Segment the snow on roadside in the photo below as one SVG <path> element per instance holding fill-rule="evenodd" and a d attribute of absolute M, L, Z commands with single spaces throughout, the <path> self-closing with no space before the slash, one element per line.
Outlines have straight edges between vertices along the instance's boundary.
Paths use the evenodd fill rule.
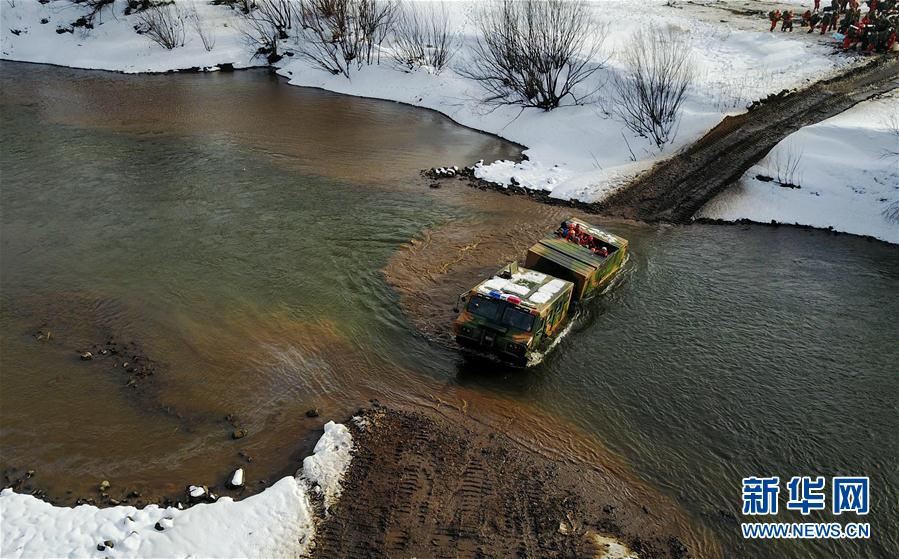
<path fill-rule="evenodd" d="M 285 477 L 260 493 L 239 501 L 224 496 L 214 503 L 196 505 L 185 510 L 150 505 L 142 509 L 129 506 L 99 508 L 89 505 L 81 505 L 73 508 L 53 506 L 30 495 L 18 494 L 7 488 L 0 493 L 0 556 L 5 558 L 22 557 L 245 557 L 295 557 L 306 553 L 315 539 L 315 516 L 304 479 L 316 483 L 326 495 L 338 496 L 341 479 L 349 464 L 352 438 L 345 426 L 329 421 L 313 455 L 305 459 L 302 472 L 296 477 Z M 115 547 L 104 547 L 105 540 Z"/>
<path fill-rule="evenodd" d="M 899 244 L 899 90 L 895 90 L 888 95 L 861 103 L 841 114 L 814 125 L 804 127 L 784 139 L 758 164 L 746 172 L 739 183 L 716 197 L 697 213 L 697 217 L 727 220 L 747 219 L 758 222 L 795 223 L 857 234 L 869 235 L 888 242 Z M 777 178 L 779 173 L 784 176 L 788 159 L 799 159 L 792 183 L 800 185 L 799 189 L 780 186 L 777 182 L 758 180 L 757 176 Z"/>

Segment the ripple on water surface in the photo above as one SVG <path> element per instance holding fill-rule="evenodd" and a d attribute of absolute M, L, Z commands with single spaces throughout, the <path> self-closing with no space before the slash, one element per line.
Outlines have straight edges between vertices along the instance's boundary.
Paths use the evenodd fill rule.
<path fill-rule="evenodd" d="M 321 420 L 305 418 L 305 410 L 318 407 L 323 417 L 344 417 L 372 398 L 463 401 L 472 409 L 531 409 L 558 422 L 528 421 L 520 440 L 546 452 L 581 448 L 559 431 L 573 425 L 596 443 L 592 460 L 601 460 L 603 444 L 646 481 L 666 492 L 723 541 L 731 556 L 892 556 L 896 550 L 896 373 L 899 259 L 895 246 L 785 227 L 650 227 L 618 222 L 605 224 L 631 240 L 632 259 L 616 287 L 584 308 L 571 333 L 540 366 L 524 371 L 486 370 L 416 333 L 409 321 L 439 334 L 456 294 L 518 254 L 567 211 L 449 183 L 433 191 L 416 174 L 420 168 L 516 155 L 515 147 L 459 127 L 429 112 L 285 86 L 261 73 L 137 77 L 0 63 L 0 110 L 5 124 L 0 131 L 0 252 L 2 373 L 0 451 L 2 468 L 37 469 L 33 483 L 63 500 L 94 493 L 99 480 L 110 479 L 116 492 L 138 488 L 148 495 L 179 495 L 187 483 L 218 484 L 249 455 L 248 476 L 270 480 L 292 471 L 320 433 Z M 747 475 L 866 474 L 874 480 L 871 542 L 792 542 L 745 544 L 738 539 L 739 479 Z M 155 364 L 155 372 L 133 385 L 120 357 L 80 361 L 77 352 L 111 340 Z M 510 411 L 494 424 L 508 430 L 515 422 Z M 37 339 L 46 327 L 51 341 Z"/>

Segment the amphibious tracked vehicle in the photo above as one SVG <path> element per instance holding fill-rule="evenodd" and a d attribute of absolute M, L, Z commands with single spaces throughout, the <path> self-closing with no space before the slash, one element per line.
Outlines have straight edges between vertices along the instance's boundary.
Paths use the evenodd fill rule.
<path fill-rule="evenodd" d="M 601 291 L 612 280 L 627 258 L 628 241 L 573 217 L 532 246 L 527 252 L 524 268 L 513 262 L 460 296 L 456 309 L 459 314 L 453 325 L 456 341 L 464 348 L 521 366 L 532 363 L 552 345 L 567 324 L 572 304 Z"/>

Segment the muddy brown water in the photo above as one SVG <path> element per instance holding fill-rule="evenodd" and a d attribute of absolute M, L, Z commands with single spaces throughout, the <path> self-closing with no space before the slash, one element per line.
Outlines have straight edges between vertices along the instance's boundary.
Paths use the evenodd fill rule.
<path fill-rule="evenodd" d="M 106 478 L 113 498 L 137 489 L 145 498 L 178 497 L 189 482 L 220 486 L 233 467 L 246 466 L 252 492 L 295 469 L 321 432 L 324 419 L 343 419 L 371 400 L 453 406 L 545 455 L 613 464 L 616 471 L 655 488 L 689 514 L 695 541 L 721 540 L 728 556 L 893 556 L 897 548 L 896 430 L 899 255 L 896 247 L 852 237 L 789 228 L 643 225 L 617 220 L 605 224 L 632 241 L 632 260 L 612 291 L 583 308 L 568 338 L 536 369 L 512 371 L 463 359 L 441 335 L 455 294 L 473 279 L 518 254 L 566 211 L 450 182 L 434 190 L 417 173 L 422 167 L 518 156 L 518 147 L 461 127 L 430 111 L 289 86 L 264 71 L 203 75 L 129 76 L 0 62 L 0 310 L 0 466 L 13 482 L 35 469 L 18 487 L 44 490 L 57 503 L 97 494 L 96 485 Z M 751 475 L 834 475 L 841 472 L 872 475 L 871 541 L 745 543 L 739 538 L 740 478 Z M 88 349 L 99 355 L 89 362 L 78 359 Z"/>

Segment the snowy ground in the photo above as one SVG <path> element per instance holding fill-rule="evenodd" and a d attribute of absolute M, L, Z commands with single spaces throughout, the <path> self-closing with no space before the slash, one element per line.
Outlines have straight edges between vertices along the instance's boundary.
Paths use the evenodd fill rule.
<path fill-rule="evenodd" d="M 506 185 L 513 180 L 525 186 L 550 191 L 553 198 L 599 201 L 640 171 L 698 139 L 726 115 L 743 111 L 748 103 L 784 89 L 801 86 L 853 63 L 854 59 L 834 53 L 833 41 L 820 35 L 768 33 L 766 20 L 732 13 L 719 8 L 732 3 L 737 12 L 746 8 L 745 0 L 726 2 L 676 2 L 676 7 L 666 6 L 666 0 L 605 0 L 592 2 L 596 20 L 611 23 L 601 51 L 605 66 L 586 87 L 596 91 L 585 105 L 567 105 L 552 111 L 485 105 L 482 87 L 455 70 L 467 62 L 476 35 L 471 16 L 477 5 L 474 1 L 448 1 L 452 27 L 460 30 L 460 48 L 449 67 L 437 76 L 423 68 L 412 72 L 393 63 L 388 49 L 381 55 L 381 64 L 354 71 L 350 79 L 320 71 L 299 55 L 301 47 L 293 37 L 283 42 L 281 50 L 295 53 L 278 63 L 278 71 L 296 85 L 313 86 L 348 94 L 393 100 L 438 110 L 461 124 L 498 135 L 526 146 L 527 162 L 489 162 L 476 171 L 480 177 Z M 178 4 L 193 4 L 217 39 L 212 52 L 205 51 L 195 31 L 188 28 L 185 46 L 169 52 L 134 33 L 135 16 L 122 16 L 123 2 L 104 12 L 102 23 L 86 36 L 80 32 L 57 34 L 56 29 L 75 19 L 80 12 L 64 0 L 45 4 L 20 0 L 3 6 L 0 48 L 2 58 L 131 72 L 168 70 L 231 63 L 238 67 L 261 64 L 240 29 L 244 27 L 237 13 L 225 7 L 179 0 Z M 609 79 L 622 69 L 618 56 L 633 31 L 653 23 L 673 29 L 688 42 L 696 78 L 688 93 L 675 141 L 660 152 L 650 141 L 631 132 L 614 114 L 615 98 Z M 866 222 L 857 222 L 848 214 L 843 220 L 827 220 L 843 230 L 873 234 Z M 427 0 L 412 1 L 410 5 L 423 6 Z M 771 5 L 758 2 L 759 10 Z"/>
<path fill-rule="evenodd" d="M 607 60 L 605 69 L 597 73 L 591 88 L 599 86 L 591 104 L 563 106 L 550 112 L 506 106 L 486 106 L 480 101 L 486 96 L 479 85 L 449 69 L 436 76 L 422 70 L 407 72 L 385 63 L 356 72 L 350 80 L 309 68 L 304 60 L 295 59 L 283 64 L 278 72 L 290 78 L 292 84 L 312 86 L 349 94 L 395 100 L 440 111 L 463 125 L 493 133 L 526 146 L 529 161 L 517 165 L 511 162 L 495 163 L 479 170 L 479 177 L 506 184 L 514 177 L 523 186 L 548 190 L 557 198 L 596 201 L 652 163 L 695 141 L 727 115 L 744 110 L 748 103 L 784 89 L 800 86 L 853 62 L 847 58 L 832 55 L 832 46 L 814 38 L 768 33 L 764 21 L 759 22 L 758 31 L 741 30 L 735 25 L 702 21 L 685 9 L 668 8 L 665 1 L 606 0 L 594 3 L 597 20 L 613 22 L 603 44 L 602 55 Z M 634 134 L 612 115 L 615 101 L 609 78 L 621 69 L 615 55 L 624 48 L 632 32 L 651 23 L 673 28 L 686 38 L 691 48 L 696 81 L 688 96 L 675 142 L 660 153 L 651 142 Z M 463 47 L 453 61 L 456 66 L 466 64 L 466 47 L 477 38 L 469 17 L 475 6 L 461 1 L 452 3 L 453 25 L 461 29 Z"/>
<path fill-rule="evenodd" d="M 14 493 L 11 488 L 0 492 L 0 556 L 5 558 L 22 557 L 269 557 L 297 557 L 309 550 L 315 535 L 315 513 L 308 494 L 309 489 L 324 493 L 326 506 L 339 496 L 341 478 L 349 464 L 352 439 L 345 426 L 329 422 L 312 455 L 304 460 L 303 469 L 294 477 L 285 477 L 261 493 L 239 501 L 224 496 L 214 503 L 198 504 L 185 510 L 150 505 L 142 509 L 126 506 L 102 508 L 86 505 L 70 508 L 53 506 L 32 496 Z"/>
<path fill-rule="evenodd" d="M 125 2 L 117 0 L 114 7 L 101 10 L 92 30 L 70 26 L 73 22 L 86 13 L 85 9 L 66 0 L 55 0 L 45 4 L 32 0 L 3 0 L 0 11 L 0 59 L 53 64 L 78 68 L 111 70 L 129 73 L 148 72 L 163 72 L 194 67 L 209 68 L 221 63 L 231 63 L 237 68 L 265 64 L 264 60 L 253 59 L 253 52 L 241 30 L 241 22 L 234 11 L 222 6 L 214 6 L 205 1 L 177 2 L 195 10 L 214 42 L 213 50 L 207 51 L 192 25 L 186 25 L 184 46 L 168 51 L 135 32 L 134 26 L 139 23 L 135 15 L 123 16 Z M 73 32 L 58 33 L 56 29 L 71 29 Z"/>
<path fill-rule="evenodd" d="M 766 157 L 743 176 L 738 184 L 712 200 L 698 213 L 698 217 L 735 220 L 744 218 L 760 222 L 794 223 L 871 236 L 893 243 L 899 243 L 899 89 L 889 95 L 862 103 L 839 115 L 814 125 L 802 128 L 781 141 Z M 801 188 L 782 187 L 777 180 L 779 176 L 786 182 Z M 759 180 L 756 176 L 773 177 L 774 181 Z M 790 160 L 798 162 L 794 165 L 787 164 Z"/>

